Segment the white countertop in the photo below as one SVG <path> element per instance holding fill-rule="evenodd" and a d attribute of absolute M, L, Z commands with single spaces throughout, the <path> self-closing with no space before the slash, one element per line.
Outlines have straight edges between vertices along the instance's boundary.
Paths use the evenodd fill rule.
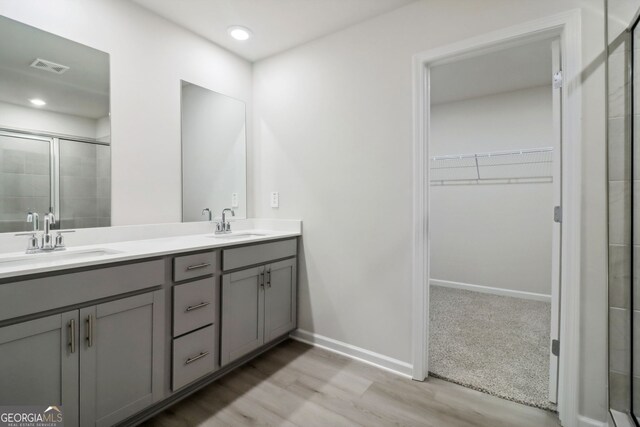
<path fill-rule="evenodd" d="M 28 254 L 22 252 L 0 253 L 0 279 L 71 269 L 160 256 L 176 253 L 219 248 L 299 236 L 301 235 L 301 227 L 273 227 L 282 229 L 247 229 L 243 227 L 238 231 L 234 231 L 231 235 L 197 234 L 124 241 L 99 243 L 77 246 L 69 246 L 66 250 L 46 253 Z M 262 235 L 258 236 L 248 236 L 253 233 Z M 102 254 L 96 251 L 107 252 Z"/>

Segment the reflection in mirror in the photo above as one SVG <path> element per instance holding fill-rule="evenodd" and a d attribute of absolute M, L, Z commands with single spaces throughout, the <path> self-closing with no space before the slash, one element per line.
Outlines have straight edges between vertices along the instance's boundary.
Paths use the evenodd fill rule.
<path fill-rule="evenodd" d="M 110 174 L 109 56 L 105 53 L 7 18 L 0 16 L 0 232 L 10 232 L 32 230 L 33 225 L 25 222 L 28 211 L 40 213 L 53 212 L 57 220 L 53 228 L 73 228 L 107 226 L 111 224 L 110 195 Z"/>
<path fill-rule="evenodd" d="M 246 218 L 246 155 L 245 104 L 238 100 L 183 81 L 182 86 L 182 163 L 183 187 L 182 194 L 184 222 L 208 220 L 207 214 L 203 215 L 203 209 L 209 208 L 214 216 L 219 216 L 224 208 L 233 208 L 236 218 Z"/>

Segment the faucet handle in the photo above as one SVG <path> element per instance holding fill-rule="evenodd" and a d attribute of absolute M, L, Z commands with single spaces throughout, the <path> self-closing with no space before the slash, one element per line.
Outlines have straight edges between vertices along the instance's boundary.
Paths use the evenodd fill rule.
<path fill-rule="evenodd" d="M 30 254 L 38 252 L 39 248 L 39 243 L 38 238 L 36 235 L 36 231 L 31 231 L 33 232 L 24 232 L 15 234 L 15 236 L 30 236 L 28 240 L 28 243 L 26 251 L 27 254 Z"/>
<path fill-rule="evenodd" d="M 39 242 L 38 238 L 34 233 L 29 237 L 28 244 L 26 252 L 29 253 L 33 253 L 38 251 L 39 249 Z"/>
<path fill-rule="evenodd" d="M 66 247 L 64 241 L 63 233 L 73 233 L 76 231 L 74 230 L 65 230 L 63 231 L 57 231 L 57 234 L 55 240 L 55 248 L 58 249 L 65 249 Z"/>

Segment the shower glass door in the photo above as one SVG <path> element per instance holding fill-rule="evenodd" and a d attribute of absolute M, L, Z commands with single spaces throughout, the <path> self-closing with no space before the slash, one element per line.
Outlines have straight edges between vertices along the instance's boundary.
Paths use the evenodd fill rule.
<path fill-rule="evenodd" d="M 608 132 L 607 145 L 609 210 L 608 215 L 608 273 L 609 349 L 609 404 L 611 415 L 617 425 L 639 425 L 640 402 L 640 290 L 638 286 L 640 254 L 640 209 L 634 209 L 636 190 L 640 189 L 640 160 L 637 153 L 640 148 L 640 86 L 635 76 L 640 70 L 640 30 L 637 19 L 640 8 L 640 1 L 624 2 L 620 0 L 608 0 L 608 30 L 607 43 L 608 97 L 607 120 Z"/>
<path fill-rule="evenodd" d="M 111 226 L 111 220 L 110 177 L 111 173 L 110 162 L 110 146 L 108 145 L 59 139 L 57 143 L 59 152 L 59 189 L 57 206 L 59 206 L 58 216 L 61 229 Z"/>
<path fill-rule="evenodd" d="M 640 72 L 640 45 L 638 37 L 640 33 L 639 21 L 636 21 L 632 28 L 632 33 L 629 38 L 630 43 L 631 59 L 629 66 L 630 72 L 629 82 L 632 94 L 630 103 L 631 143 L 628 154 L 631 172 L 630 188 L 628 197 L 629 209 L 631 213 L 631 220 L 629 224 L 629 233 L 631 237 L 630 253 L 631 265 L 631 282 L 629 299 L 632 307 L 631 314 L 629 335 L 631 339 L 630 348 L 631 361 L 630 374 L 631 385 L 630 396 L 631 415 L 634 421 L 638 426 L 640 411 L 640 345 L 638 333 L 640 329 L 640 290 L 637 285 L 637 280 L 640 276 L 637 259 L 640 254 L 640 230 L 636 229 L 640 219 L 640 209 L 634 209 L 636 189 L 640 189 L 640 159 L 636 158 L 636 151 L 640 146 L 640 127 L 638 123 L 640 116 L 640 85 L 636 84 L 636 74 Z"/>

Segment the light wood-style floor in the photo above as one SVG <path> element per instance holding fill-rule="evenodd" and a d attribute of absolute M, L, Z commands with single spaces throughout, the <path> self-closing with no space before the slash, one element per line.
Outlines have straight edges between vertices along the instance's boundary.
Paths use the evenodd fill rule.
<path fill-rule="evenodd" d="M 534 427 L 559 426 L 557 416 L 552 413 L 504 400 L 440 380 L 431 378 L 424 382 L 416 382 L 327 351 L 289 340 L 285 342 L 182 401 L 145 423 L 145 427 L 156 426 L 170 427 L 187 426 L 312 426 L 327 427 L 350 426 L 476 426 L 497 427 L 501 426 Z"/>

